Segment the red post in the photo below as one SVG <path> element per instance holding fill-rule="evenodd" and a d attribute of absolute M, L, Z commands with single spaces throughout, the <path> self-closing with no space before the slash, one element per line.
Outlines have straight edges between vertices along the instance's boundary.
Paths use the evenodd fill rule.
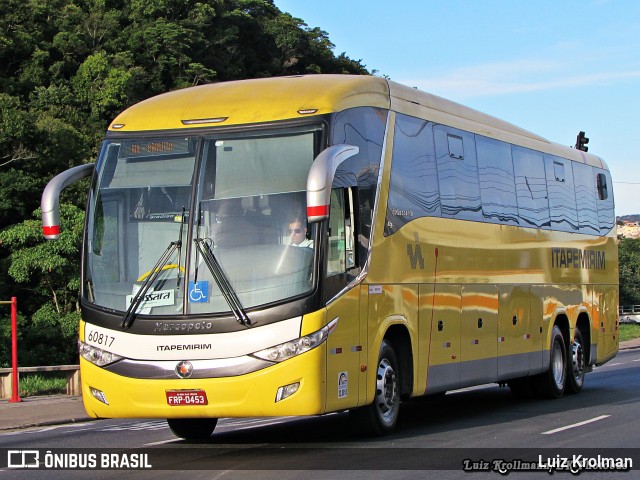
<path fill-rule="evenodd" d="M 19 395 L 18 359 L 17 338 L 17 298 L 12 296 L 11 300 L 12 344 L 12 395 L 9 402 L 20 402 L 22 401 Z"/>

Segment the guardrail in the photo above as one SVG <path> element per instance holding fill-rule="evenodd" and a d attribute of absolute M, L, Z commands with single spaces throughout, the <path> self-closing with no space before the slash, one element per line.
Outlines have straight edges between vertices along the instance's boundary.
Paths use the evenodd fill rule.
<path fill-rule="evenodd" d="M 619 320 L 621 324 L 640 324 L 640 305 L 632 305 L 628 306 L 619 306 Z"/>
<path fill-rule="evenodd" d="M 640 315 L 640 305 L 632 305 L 630 306 L 620 306 L 619 309 L 619 314 L 622 315 L 631 315 L 633 314 Z"/>
<path fill-rule="evenodd" d="M 22 373 L 51 372 L 58 372 L 65 371 L 67 377 L 66 394 L 73 396 L 81 396 L 80 375 L 79 365 L 62 365 L 58 366 L 18 367 L 18 376 Z M 12 368 L 0 368 L 0 399 L 12 398 L 14 381 Z"/>

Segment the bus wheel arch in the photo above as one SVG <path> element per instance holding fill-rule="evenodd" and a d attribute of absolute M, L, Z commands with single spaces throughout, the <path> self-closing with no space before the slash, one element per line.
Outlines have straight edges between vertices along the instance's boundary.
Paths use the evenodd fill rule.
<path fill-rule="evenodd" d="M 399 368 L 401 372 L 400 381 L 400 394 L 402 400 L 408 400 L 411 396 L 413 388 L 413 353 L 410 335 L 406 327 L 400 324 L 394 324 L 388 329 L 385 335 L 385 340 L 391 343 L 397 357 L 399 364 Z"/>

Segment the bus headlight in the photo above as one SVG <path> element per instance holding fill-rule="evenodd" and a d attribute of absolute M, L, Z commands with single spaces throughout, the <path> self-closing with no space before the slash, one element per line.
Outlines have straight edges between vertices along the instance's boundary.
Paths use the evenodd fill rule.
<path fill-rule="evenodd" d="M 122 359 L 123 357 L 110 352 L 88 344 L 80 340 L 78 342 L 79 353 L 81 357 L 96 365 L 101 367 L 113 363 Z"/>
<path fill-rule="evenodd" d="M 281 362 L 308 351 L 320 345 L 326 340 L 328 336 L 335 328 L 339 319 L 336 318 L 328 324 L 328 325 L 317 331 L 305 336 L 253 353 L 252 355 L 261 359 L 273 362 Z"/>

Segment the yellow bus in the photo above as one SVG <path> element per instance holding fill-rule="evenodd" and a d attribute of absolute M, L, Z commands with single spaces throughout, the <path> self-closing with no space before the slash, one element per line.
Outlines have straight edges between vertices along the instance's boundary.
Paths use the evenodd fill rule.
<path fill-rule="evenodd" d="M 177 437 L 208 438 L 221 417 L 313 415 L 349 410 L 366 431 L 382 435 L 395 429 L 401 401 L 487 383 L 507 384 L 516 396 L 556 397 L 581 391 L 587 371 L 612 359 L 618 351 L 618 273 L 612 181 L 604 160 L 578 149 L 563 147 L 508 123 L 438 97 L 380 78 L 367 76 L 316 75 L 250 80 L 204 85 L 163 94 L 128 108 L 111 123 L 96 163 L 65 171 L 49 182 L 42 199 L 44 234 L 54 240 L 59 234 L 58 193 L 70 183 L 92 174 L 83 251 L 79 345 L 83 398 L 88 415 L 99 418 L 165 418 Z"/>

